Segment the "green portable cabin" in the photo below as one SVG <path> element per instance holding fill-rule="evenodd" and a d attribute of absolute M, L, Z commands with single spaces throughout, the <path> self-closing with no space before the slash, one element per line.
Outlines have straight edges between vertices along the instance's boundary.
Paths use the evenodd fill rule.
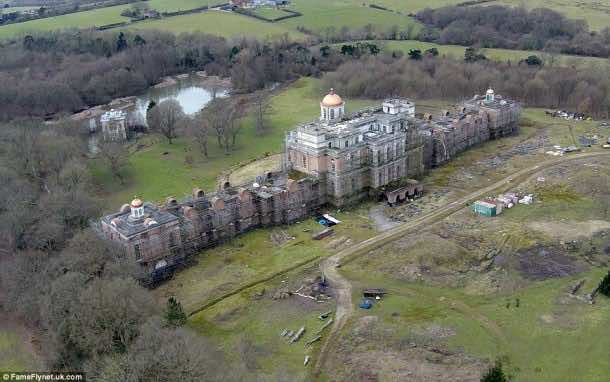
<path fill-rule="evenodd" d="M 484 216 L 488 217 L 492 217 L 497 215 L 497 208 L 495 204 L 490 203 L 483 201 L 476 201 L 473 206 L 473 211 L 478 214 Z"/>

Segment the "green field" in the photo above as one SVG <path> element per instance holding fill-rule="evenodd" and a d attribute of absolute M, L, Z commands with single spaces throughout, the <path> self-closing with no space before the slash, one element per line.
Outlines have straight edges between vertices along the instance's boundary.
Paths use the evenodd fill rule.
<path fill-rule="evenodd" d="M 293 29 L 299 26 L 304 26 L 309 29 L 320 32 L 328 28 L 333 28 L 338 32 L 342 27 L 355 28 L 361 28 L 369 24 L 373 26 L 378 30 L 388 30 L 391 26 L 396 26 L 403 30 L 410 25 L 416 27 L 418 24 L 408 17 L 394 13 L 376 9 L 365 6 L 360 2 L 353 0 L 346 1 L 336 0 L 297 0 L 291 4 L 291 8 L 303 14 L 303 16 L 280 21 L 279 24 Z"/>
<path fill-rule="evenodd" d="M 128 4 L 118 6 L 108 7 L 87 11 L 30 21 L 22 23 L 11 24 L 0 27 L 0 38 L 7 38 L 21 35 L 28 32 L 32 32 L 61 29 L 66 28 L 89 28 L 97 26 L 128 21 L 128 19 L 120 15 L 122 11 L 132 6 Z M 203 6 L 208 4 L 208 0 L 151 0 L 147 2 L 151 9 L 156 9 L 160 11 L 170 11 L 185 10 Z M 212 5 L 221 3 L 221 0 L 210 1 Z"/>
<path fill-rule="evenodd" d="M 148 146 L 131 156 L 131 166 L 129 172 L 129 183 L 116 189 L 117 181 L 102 167 L 94 166 L 94 174 L 102 189 L 102 194 L 107 206 L 113 209 L 130 199 L 136 194 L 147 200 L 161 200 L 167 196 L 172 195 L 179 198 L 189 194 L 193 187 L 197 186 L 215 190 L 217 175 L 239 164 L 261 156 L 268 152 L 274 153 L 281 151 L 285 132 L 293 129 L 296 124 L 315 119 L 319 114 L 319 103 L 325 92 L 320 86 L 319 80 L 304 77 L 285 90 L 273 97 L 270 119 L 270 128 L 265 135 L 256 135 L 254 127 L 254 120 L 252 116 L 245 118 L 242 130 L 237 140 L 237 146 L 232 154 L 228 156 L 217 145 L 213 136 L 209 139 L 210 157 L 206 160 L 195 146 L 188 144 L 186 139 L 180 138 L 170 146 L 165 140 L 158 136 L 147 137 L 143 142 L 137 142 Z M 360 100 L 350 100 L 347 105 L 348 110 L 354 111 L 365 106 L 371 105 L 374 101 Z M 185 164 L 186 155 L 191 155 L 194 161 L 192 166 Z"/>
<path fill-rule="evenodd" d="M 260 8 L 253 9 L 252 12 L 259 16 L 272 20 L 282 17 L 289 15 L 288 14 L 288 13 L 283 11 L 280 9 L 273 7 L 258 7 Z"/>
<path fill-rule="evenodd" d="M 583 64 L 608 65 L 608 60 L 603 58 L 591 57 L 584 57 L 565 55 L 560 54 L 552 55 L 544 52 L 519 50 L 499 49 L 484 48 L 480 50 L 487 58 L 498 61 L 508 61 L 517 62 L 531 55 L 538 55 L 547 64 L 551 63 L 562 65 L 578 65 Z M 437 48 L 440 55 L 453 56 L 457 58 L 463 58 L 466 47 L 455 45 L 443 45 L 425 42 L 408 40 L 410 41 L 384 41 L 379 43 L 383 45 L 383 50 L 388 51 L 401 51 L 406 55 L 412 49 L 419 49 L 423 52 L 428 49 L 433 48 Z"/>
<path fill-rule="evenodd" d="M 296 31 L 288 29 L 277 23 L 271 23 L 263 21 L 250 17 L 222 11 L 210 11 L 205 12 L 137 23 L 129 27 L 134 30 L 155 29 L 169 31 L 174 33 L 191 32 L 202 32 L 214 34 L 226 37 L 238 37 L 261 38 L 277 36 L 286 34 L 295 39 L 304 39 L 304 35 Z"/>

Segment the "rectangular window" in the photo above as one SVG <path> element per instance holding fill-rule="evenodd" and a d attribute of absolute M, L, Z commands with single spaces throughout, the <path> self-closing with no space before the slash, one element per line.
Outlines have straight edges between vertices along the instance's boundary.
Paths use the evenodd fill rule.
<path fill-rule="evenodd" d="M 142 259 L 142 256 L 140 246 L 141 245 L 137 244 L 135 245 L 134 246 L 134 252 L 136 261 L 138 261 Z"/>
<path fill-rule="evenodd" d="M 172 232 L 169 235 L 169 243 L 170 247 L 174 247 L 176 245 L 175 234 L 176 233 Z"/>

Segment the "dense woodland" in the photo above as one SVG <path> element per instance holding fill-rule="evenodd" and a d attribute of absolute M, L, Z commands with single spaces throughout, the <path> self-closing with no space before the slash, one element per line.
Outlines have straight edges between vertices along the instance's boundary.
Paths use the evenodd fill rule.
<path fill-rule="evenodd" d="M 48 370 L 85 370 L 88 379 L 109 382 L 120 381 L 237 380 L 232 373 L 220 369 L 227 363 L 203 338 L 182 327 L 185 320 L 184 312 L 177 320 L 169 307 L 158 306 L 149 291 L 140 286 L 136 280 L 140 276 L 137 264 L 127 260 L 121 248 L 100 239 L 88 223 L 100 214 L 83 150 L 84 144 L 78 134 L 78 128 L 69 124 L 45 125 L 40 121 L 20 120 L 0 128 L 0 233 L 2 240 L 0 251 L 0 309 L 9 312 L 34 331 Z"/>
<path fill-rule="evenodd" d="M 246 40 L 231 42 L 219 37 L 201 34 L 187 34 L 176 36 L 171 34 L 154 32 L 137 35 L 119 32 L 64 31 L 25 36 L 21 41 L 0 45 L 0 81 L 4 84 L 0 89 L 0 120 L 6 121 L 19 116 L 44 117 L 64 112 L 69 113 L 94 105 L 107 103 L 114 98 L 138 94 L 159 81 L 164 76 L 187 72 L 204 70 L 211 75 L 231 76 L 236 91 L 251 92 L 274 82 L 283 81 L 303 75 L 316 75 L 320 69 L 306 47 L 284 39 L 268 43 Z"/>
<path fill-rule="evenodd" d="M 508 7 L 493 5 L 490 6 L 474 7 L 453 6 L 436 9 L 427 9 L 417 13 L 416 18 L 428 26 L 419 34 L 419 39 L 444 44 L 453 44 L 469 46 L 475 45 L 481 47 L 532 50 L 543 50 L 559 53 L 590 56 L 605 57 L 610 56 L 610 29 L 606 28 L 599 32 L 589 31 L 586 21 L 569 19 L 557 12 L 544 8 L 528 10 L 523 7 Z"/>
<path fill-rule="evenodd" d="M 483 60 L 469 62 L 459 59 L 445 58 L 429 55 L 424 56 L 420 59 L 404 58 L 397 59 L 386 55 L 375 57 L 366 57 L 343 64 L 334 72 L 325 75 L 326 86 L 335 86 L 342 94 L 352 97 L 381 98 L 391 95 L 398 95 L 417 98 L 430 98 L 454 101 L 471 97 L 491 86 L 501 94 L 520 101 L 529 106 L 564 108 L 598 116 L 607 116 L 610 111 L 610 79 L 608 75 L 609 67 L 591 67 L 533 66 L 525 64 L 505 63 Z"/>

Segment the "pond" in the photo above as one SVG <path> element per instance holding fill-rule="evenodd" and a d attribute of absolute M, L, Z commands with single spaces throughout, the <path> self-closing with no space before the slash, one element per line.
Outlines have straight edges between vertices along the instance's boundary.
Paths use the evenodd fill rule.
<path fill-rule="evenodd" d="M 153 101 L 158 104 L 166 100 L 173 99 L 179 103 L 186 115 L 192 116 L 201 110 L 212 100 L 217 97 L 228 97 L 230 89 L 228 82 L 219 79 L 203 77 L 197 74 L 190 74 L 167 79 L 161 84 L 150 88 L 143 94 L 136 96 L 114 101 L 110 104 L 102 107 L 97 107 L 92 116 L 86 118 L 87 127 L 91 133 L 88 144 L 90 153 L 95 155 L 98 151 L 98 143 L 101 138 L 100 131 L 100 117 L 103 112 L 114 108 L 121 109 L 127 113 L 127 127 L 147 126 L 146 115 L 149 103 Z"/>
<path fill-rule="evenodd" d="M 216 97 L 226 97 L 229 93 L 229 89 L 225 86 L 205 80 L 197 75 L 191 75 L 176 78 L 174 83 L 170 83 L 164 86 L 151 87 L 146 93 L 136 97 L 134 114 L 135 119 L 143 125 L 146 125 L 146 111 L 151 100 L 158 104 L 169 99 L 173 99 L 179 102 L 186 115 L 193 115 L 206 106 L 210 101 Z"/>

